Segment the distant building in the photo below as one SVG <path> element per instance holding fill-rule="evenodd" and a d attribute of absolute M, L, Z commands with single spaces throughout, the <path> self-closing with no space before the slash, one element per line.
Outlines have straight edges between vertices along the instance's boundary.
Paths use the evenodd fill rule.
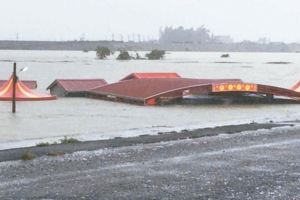
<path fill-rule="evenodd" d="M 82 97 L 86 96 L 86 92 L 94 88 L 102 86 L 107 84 L 107 82 L 103 79 L 57 79 L 52 83 L 48 86 L 47 90 L 50 90 L 50 93 L 59 97 Z"/>
<path fill-rule="evenodd" d="M 260 38 L 259 38 L 257 42 L 259 44 L 266 44 L 270 43 L 270 40 L 264 37 Z"/>
<path fill-rule="evenodd" d="M 226 35 L 220 35 L 218 36 L 219 35 L 213 37 L 213 41 L 218 43 L 229 44 L 234 42 L 233 40 L 230 36 Z"/>
<path fill-rule="evenodd" d="M 189 29 L 185 29 L 185 28 L 181 26 L 177 28 L 168 27 L 164 27 L 166 28 L 160 30 L 160 36 L 159 41 L 162 43 L 168 44 L 173 43 L 194 44 L 209 43 L 211 39 L 209 33 L 210 31 L 203 26 L 200 27 L 196 29 L 191 28 Z"/>

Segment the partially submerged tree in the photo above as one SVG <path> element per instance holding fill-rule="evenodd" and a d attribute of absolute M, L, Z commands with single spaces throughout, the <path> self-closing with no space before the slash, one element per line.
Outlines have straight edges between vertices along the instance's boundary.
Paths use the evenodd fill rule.
<path fill-rule="evenodd" d="M 135 59 L 139 60 L 143 58 L 139 55 L 140 54 L 136 52 L 136 58 Z"/>
<path fill-rule="evenodd" d="M 111 50 L 107 47 L 98 47 L 96 51 L 97 57 L 100 59 L 104 59 L 108 56 L 112 54 Z"/>
<path fill-rule="evenodd" d="M 165 52 L 166 51 L 162 50 L 155 49 L 150 52 L 151 53 L 146 54 L 146 57 L 150 60 L 159 60 L 163 58 L 165 54 Z"/>
<path fill-rule="evenodd" d="M 127 51 L 120 51 L 120 53 L 117 58 L 117 60 L 128 60 L 132 59 L 132 58 Z"/>

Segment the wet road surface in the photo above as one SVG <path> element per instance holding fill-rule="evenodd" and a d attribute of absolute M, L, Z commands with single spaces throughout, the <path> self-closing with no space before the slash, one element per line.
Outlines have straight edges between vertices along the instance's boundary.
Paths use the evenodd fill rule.
<path fill-rule="evenodd" d="M 79 152 L 59 157 L 41 157 L 31 161 L 13 161 L 0 163 L 0 199 L 291 199 L 300 199 L 300 127 L 282 128 L 283 127 L 270 130 L 262 130 L 239 133 L 229 135 L 225 134 L 209 137 L 151 144 L 147 144 L 88 152 Z"/>

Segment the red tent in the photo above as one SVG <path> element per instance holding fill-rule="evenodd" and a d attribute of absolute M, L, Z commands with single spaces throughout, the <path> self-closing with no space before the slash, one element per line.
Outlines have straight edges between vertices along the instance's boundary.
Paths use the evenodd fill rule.
<path fill-rule="evenodd" d="M 37 87 L 37 82 L 34 80 L 22 80 L 22 83 L 26 85 L 29 89 L 36 89 Z M 0 88 L 8 81 L 6 80 L 0 80 Z"/>
<path fill-rule="evenodd" d="M 42 94 L 32 90 L 28 88 L 25 84 L 18 80 L 16 83 L 16 100 L 19 101 L 35 101 L 48 100 L 52 100 L 56 99 L 56 97 L 48 94 Z M 11 76 L 10 79 L 5 82 L 0 88 L 0 100 L 5 101 L 11 101 L 13 96 L 13 76 Z"/>

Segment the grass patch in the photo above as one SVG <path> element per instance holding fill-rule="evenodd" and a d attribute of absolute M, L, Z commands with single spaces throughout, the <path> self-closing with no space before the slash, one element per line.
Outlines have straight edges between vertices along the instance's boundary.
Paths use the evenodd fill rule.
<path fill-rule="evenodd" d="M 35 145 L 38 147 L 44 147 L 52 145 L 48 142 L 42 142 Z"/>
<path fill-rule="evenodd" d="M 48 142 L 43 142 L 36 144 L 36 147 L 46 147 L 59 144 L 71 144 L 80 142 L 80 141 L 74 138 L 69 138 L 66 136 L 62 139 L 61 139 L 59 143 L 57 142 L 50 143 Z"/>
<path fill-rule="evenodd" d="M 79 143 L 80 141 L 74 138 L 69 138 L 65 136 L 64 139 L 59 140 L 61 141 L 61 144 L 68 144 Z"/>
<path fill-rule="evenodd" d="M 32 160 L 36 158 L 37 156 L 37 155 L 31 152 L 25 152 L 25 153 L 21 155 L 21 159 L 25 161 L 28 160 Z"/>
<path fill-rule="evenodd" d="M 190 138 L 193 139 L 201 137 L 197 134 L 192 134 Z"/>

